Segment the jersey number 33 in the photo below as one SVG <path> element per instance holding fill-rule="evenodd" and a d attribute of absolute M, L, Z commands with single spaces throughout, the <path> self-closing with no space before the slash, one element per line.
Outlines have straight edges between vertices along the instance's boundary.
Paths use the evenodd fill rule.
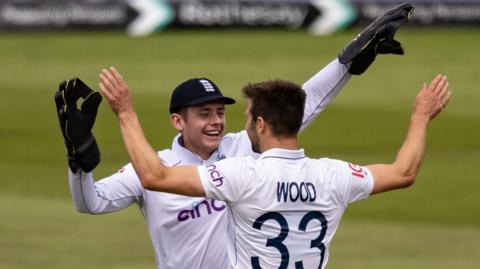
<path fill-rule="evenodd" d="M 281 269 L 286 269 L 288 266 L 290 257 L 288 248 L 282 243 L 287 237 L 289 232 L 289 226 L 284 216 L 277 212 L 270 212 L 262 215 L 256 219 L 253 225 L 253 228 L 261 230 L 263 223 L 268 220 L 275 220 L 280 226 L 280 232 L 277 237 L 273 238 L 267 240 L 266 245 L 268 247 L 274 247 L 281 253 L 281 262 L 278 268 Z M 321 231 L 317 238 L 313 239 L 310 244 L 310 248 L 318 248 L 320 251 L 320 263 L 318 269 L 322 268 L 325 252 L 325 246 L 322 242 L 326 234 L 327 228 L 327 221 L 325 217 L 321 212 L 315 211 L 310 211 L 301 218 L 298 229 L 301 231 L 306 231 L 307 224 L 312 220 L 318 220 L 321 225 Z M 253 269 L 261 269 L 259 257 L 254 255 L 251 259 L 251 264 Z M 295 261 L 295 269 L 303 269 L 303 261 Z"/>

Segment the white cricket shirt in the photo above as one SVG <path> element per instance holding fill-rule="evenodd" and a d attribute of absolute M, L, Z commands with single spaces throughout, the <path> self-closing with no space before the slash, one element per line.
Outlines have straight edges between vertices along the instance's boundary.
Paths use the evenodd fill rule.
<path fill-rule="evenodd" d="M 78 170 L 76 174 L 69 171 L 70 192 L 75 205 L 78 211 L 89 214 L 101 214 L 118 211 L 128 207 L 133 204 L 137 204 L 141 211 L 147 224 L 154 250 L 158 269 L 201 269 L 206 268 L 219 269 L 228 268 L 228 262 L 226 246 L 228 229 L 228 221 L 225 204 L 221 201 L 196 197 L 198 198 L 145 190 L 142 186 L 131 164 L 128 164 L 111 176 L 95 182 L 92 173 L 85 173 Z M 346 66 L 340 63 L 336 59 L 304 83 L 303 87 L 307 94 L 304 119 L 302 129 L 311 123 L 318 115 L 334 98 L 351 77 Z M 245 131 L 236 133 L 230 133 L 224 136 L 218 150 L 213 153 L 208 160 L 203 160 L 198 156 L 189 151 L 178 143 L 179 135 L 173 139 L 172 148 L 158 152 L 159 156 L 167 166 L 184 165 L 207 165 L 226 158 L 247 156 L 258 157 L 251 149 L 251 144 Z M 129 231 L 127 226 L 124 231 Z"/>
<path fill-rule="evenodd" d="M 226 201 L 229 207 L 229 222 L 232 229 L 229 238 L 229 250 L 230 268 L 298 268 L 299 264 L 306 268 L 325 268 L 329 255 L 328 251 L 330 243 L 345 209 L 349 203 L 367 198 L 373 189 L 373 179 L 371 173 L 365 168 L 334 159 L 311 159 L 305 156 L 303 150 L 272 149 L 265 152 L 256 160 L 250 157 L 244 158 L 231 158 L 206 166 L 199 166 L 198 169 L 206 195 L 215 199 Z"/>

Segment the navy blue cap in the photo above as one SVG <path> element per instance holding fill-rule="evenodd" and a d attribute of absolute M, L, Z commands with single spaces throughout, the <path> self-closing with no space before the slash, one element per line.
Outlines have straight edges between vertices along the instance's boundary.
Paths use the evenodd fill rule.
<path fill-rule="evenodd" d="M 224 102 L 225 105 L 234 104 L 235 100 L 231 98 L 223 96 L 217 85 L 210 80 L 206 78 L 192 78 L 178 85 L 174 90 L 171 97 L 170 109 L 170 113 L 177 113 L 183 108 L 208 102 L 216 100 L 220 100 Z"/>

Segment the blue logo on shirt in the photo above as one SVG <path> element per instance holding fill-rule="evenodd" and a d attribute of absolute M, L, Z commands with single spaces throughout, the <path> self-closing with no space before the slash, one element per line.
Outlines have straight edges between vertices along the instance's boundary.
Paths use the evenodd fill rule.
<path fill-rule="evenodd" d="M 300 199 L 301 202 L 308 202 L 306 201 L 313 202 L 316 198 L 316 192 L 315 187 L 312 183 L 308 182 L 302 182 L 298 184 L 297 182 L 277 182 L 277 202 L 281 202 L 283 199 L 283 202 L 287 202 L 288 199 L 292 202 L 295 202 Z"/>

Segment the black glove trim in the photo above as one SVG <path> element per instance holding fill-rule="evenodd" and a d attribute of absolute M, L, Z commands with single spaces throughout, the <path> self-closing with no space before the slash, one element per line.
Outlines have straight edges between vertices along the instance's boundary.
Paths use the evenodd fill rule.
<path fill-rule="evenodd" d="M 94 141 L 95 143 L 95 140 L 93 136 L 89 136 L 91 137 L 88 137 L 84 144 L 83 144 L 74 152 L 78 154 L 79 153 L 83 153 L 87 147 L 88 148 Z"/>

